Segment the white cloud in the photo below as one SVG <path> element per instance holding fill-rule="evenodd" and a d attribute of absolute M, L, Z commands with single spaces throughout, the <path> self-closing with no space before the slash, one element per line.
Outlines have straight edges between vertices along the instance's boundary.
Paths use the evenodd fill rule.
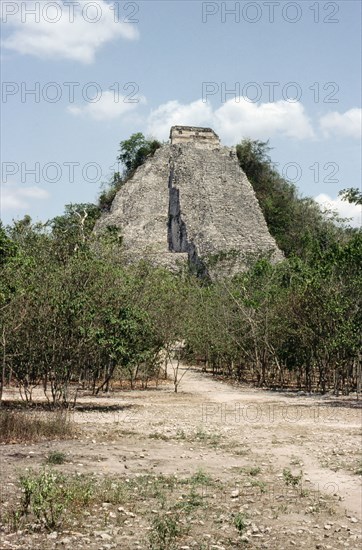
<path fill-rule="evenodd" d="M 358 108 L 353 108 L 342 114 L 335 111 L 327 114 L 320 118 L 320 126 L 325 137 L 333 136 L 350 137 L 360 139 L 362 130 L 362 109 Z"/>
<path fill-rule="evenodd" d="M 213 119 L 213 114 L 211 106 L 200 99 L 189 104 L 183 105 L 176 100 L 167 102 L 151 112 L 148 118 L 147 127 L 147 133 L 162 140 L 168 139 L 171 126 L 176 125 L 192 125 L 199 126 L 212 125 Z"/>
<path fill-rule="evenodd" d="M 356 227 L 361 227 L 362 221 L 362 210 L 361 206 L 349 203 L 346 201 L 342 201 L 340 197 L 335 198 L 331 198 L 326 194 L 320 194 L 315 197 L 315 201 L 319 203 L 323 207 L 337 212 L 340 217 L 345 218 L 351 218 L 349 225 Z"/>
<path fill-rule="evenodd" d="M 130 96 L 122 96 L 110 91 L 103 91 L 99 101 L 88 103 L 80 107 L 78 106 L 69 106 L 67 109 L 70 113 L 76 116 L 85 116 L 90 117 L 97 121 L 110 120 L 120 117 L 125 114 L 136 109 L 138 105 L 146 103 L 146 99 L 142 96 L 134 97 L 137 102 L 130 102 Z"/>
<path fill-rule="evenodd" d="M 238 103 L 233 99 L 228 101 L 215 111 L 215 127 L 224 137 L 225 141 L 234 143 L 242 137 L 248 136 L 248 137 L 264 139 L 277 134 L 296 139 L 306 139 L 314 137 L 313 129 L 301 103 L 297 102 L 290 102 L 282 100 L 272 103 L 253 103 L 244 98 L 240 98 Z"/>
<path fill-rule="evenodd" d="M 134 23 L 118 20 L 114 10 L 115 2 L 109 3 L 105 0 L 93 0 L 89 2 L 81 0 L 74 3 L 74 19 L 70 10 L 71 2 L 63 4 L 61 0 L 54 0 L 48 3 L 29 1 L 19 3 L 19 10 L 16 14 L 8 16 L 7 22 L 12 28 L 10 35 L 1 42 L 4 47 L 22 54 L 28 54 L 47 59 L 69 59 L 88 64 L 93 62 L 98 49 L 108 42 L 121 38 L 132 40 L 138 38 L 139 34 Z M 29 13 L 31 9 L 39 9 L 39 19 Z M 49 5 L 48 11 L 43 11 L 45 5 Z M 25 4 L 25 8 L 20 5 Z"/>
<path fill-rule="evenodd" d="M 2 183 L 0 191 L 0 204 L 3 211 L 7 210 L 26 209 L 30 207 L 32 201 L 45 200 L 49 198 L 50 196 L 49 192 L 37 186 L 27 187 L 22 187 L 12 184 L 6 184 Z"/>
<path fill-rule="evenodd" d="M 274 135 L 278 134 L 297 139 L 306 139 L 314 137 L 314 131 L 301 103 L 295 103 L 284 101 L 280 101 L 273 103 L 252 103 L 241 96 L 238 103 L 235 99 L 229 100 L 217 109 L 213 110 L 211 105 L 200 100 L 187 104 L 181 104 L 175 100 L 162 105 L 149 115 L 147 128 L 148 132 L 161 139 L 167 138 L 171 126 L 176 124 L 187 125 L 203 125 L 210 126 L 217 132 L 224 143 L 234 144 L 243 137 L 266 139 Z"/>

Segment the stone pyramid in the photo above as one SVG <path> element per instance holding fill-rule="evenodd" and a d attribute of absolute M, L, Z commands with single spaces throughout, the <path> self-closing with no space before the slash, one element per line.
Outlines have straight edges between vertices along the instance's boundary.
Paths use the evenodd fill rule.
<path fill-rule="evenodd" d="M 235 149 L 222 146 L 218 137 L 211 128 L 173 126 L 170 133 L 170 143 L 163 146 L 137 170 L 116 195 L 109 212 L 102 215 L 95 228 L 97 233 L 109 225 L 118 227 L 122 236 L 125 257 L 130 263 L 145 259 L 154 265 L 166 267 L 174 271 L 181 269 L 187 265 L 200 274 L 212 277 L 229 276 L 246 269 L 252 260 L 262 255 L 268 256 L 272 262 L 283 260 L 283 256 L 269 232 L 257 199 L 250 183 L 238 163 Z"/>

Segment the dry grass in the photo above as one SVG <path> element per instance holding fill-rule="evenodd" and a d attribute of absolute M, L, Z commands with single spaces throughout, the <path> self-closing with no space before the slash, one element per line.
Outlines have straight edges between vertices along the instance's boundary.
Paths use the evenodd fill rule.
<path fill-rule="evenodd" d="M 68 414 L 62 411 L 37 413 L 29 411 L 11 410 L 0 410 L 0 443 L 20 443 L 40 441 L 40 440 L 63 439 L 69 438 L 75 436 L 75 430 L 73 425 L 69 418 Z"/>

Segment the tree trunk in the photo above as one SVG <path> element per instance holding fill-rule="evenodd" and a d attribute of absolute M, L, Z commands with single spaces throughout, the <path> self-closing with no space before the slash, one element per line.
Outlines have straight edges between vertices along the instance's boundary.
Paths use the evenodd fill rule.
<path fill-rule="evenodd" d="M 2 368 L 0 386 L 0 408 L 2 403 L 3 392 L 5 384 L 6 370 L 6 346 L 5 331 L 5 327 L 3 327 L 2 336 L 3 353 L 2 362 Z"/>

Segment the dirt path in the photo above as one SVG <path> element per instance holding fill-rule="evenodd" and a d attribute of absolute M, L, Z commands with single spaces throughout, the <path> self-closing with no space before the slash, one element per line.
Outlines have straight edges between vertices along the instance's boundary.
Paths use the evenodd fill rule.
<path fill-rule="evenodd" d="M 101 480 L 111 477 L 121 483 L 123 494 L 128 494 L 130 483 L 137 486 L 128 503 L 110 509 L 110 517 L 104 525 L 104 509 L 112 505 L 106 502 L 85 513 L 83 520 L 59 533 L 39 533 L 28 530 L 4 535 L 1 548 L 50 550 L 70 546 L 92 550 L 140 550 L 151 548 L 148 543 L 154 517 L 164 518 L 165 508 L 172 517 L 181 508 L 180 523 L 190 531 L 177 539 L 174 546 L 153 546 L 159 548 L 207 550 L 226 550 L 238 548 L 285 550 L 297 545 L 307 549 L 358 549 L 361 542 L 362 498 L 361 477 L 355 474 L 361 466 L 361 410 L 350 400 L 284 394 L 245 387 L 234 387 L 194 368 L 181 367 L 182 382 L 176 395 L 171 383 L 145 391 L 123 391 L 100 397 L 82 396 L 73 418 L 81 432 L 76 440 L 43 442 L 30 445 L 2 445 L 2 501 L 9 507 L 19 474 L 29 467 L 36 470 L 43 468 L 49 452 L 64 452 L 66 463 L 52 467 L 66 475 L 95 476 Z M 178 480 L 172 492 L 166 482 L 160 494 L 159 484 L 167 479 Z M 236 517 L 242 517 L 245 524 L 238 535 L 234 525 Z M 145 484 L 152 489 L 143 497 Z"/>
<path fill-rule="evenodd" d="M 203 420 L 215 426 L 220 421 L 229 427 L 233 425 L 236 432 L 255 434 L 253 451 L 265 458 L 272 458 L 274 466 L 283 469 L 289 465 L 294 456 L 300 459 L 304 476 L 309 479 L 316 489 L 331 494 L 337 494 L 346 513 L 362 519 L 362 485 L 360 480 L 352 473 L 334 471 L 321 465 L 321 456 L 328 454 L 332 441 L 335 445 L 331 451 L 337 457 L 344 457 L 351 451 L 361 452 L 362 434 L 362 409 L 349 410 L 333 408 L 333 399 L 328 402 L 324 399 L 312 398 L 276 396 L 267 391 L 234 388 L 229 385 L 210 379 L 193 368 L 187 371 L 183 367 L 182 376 L 181 391 L 197 396 L 204 402 L 203 413 Z M 274 439 L 280 435 L 284 443 L 277 444 Z M 348 434 L 352 435 L 352 440 L 347 442 L 344 437 Z M 323 446 L 323 441 L 330 441 L 327 448 Z M 298 445 L 291 442 L 298 439 Z"/>

